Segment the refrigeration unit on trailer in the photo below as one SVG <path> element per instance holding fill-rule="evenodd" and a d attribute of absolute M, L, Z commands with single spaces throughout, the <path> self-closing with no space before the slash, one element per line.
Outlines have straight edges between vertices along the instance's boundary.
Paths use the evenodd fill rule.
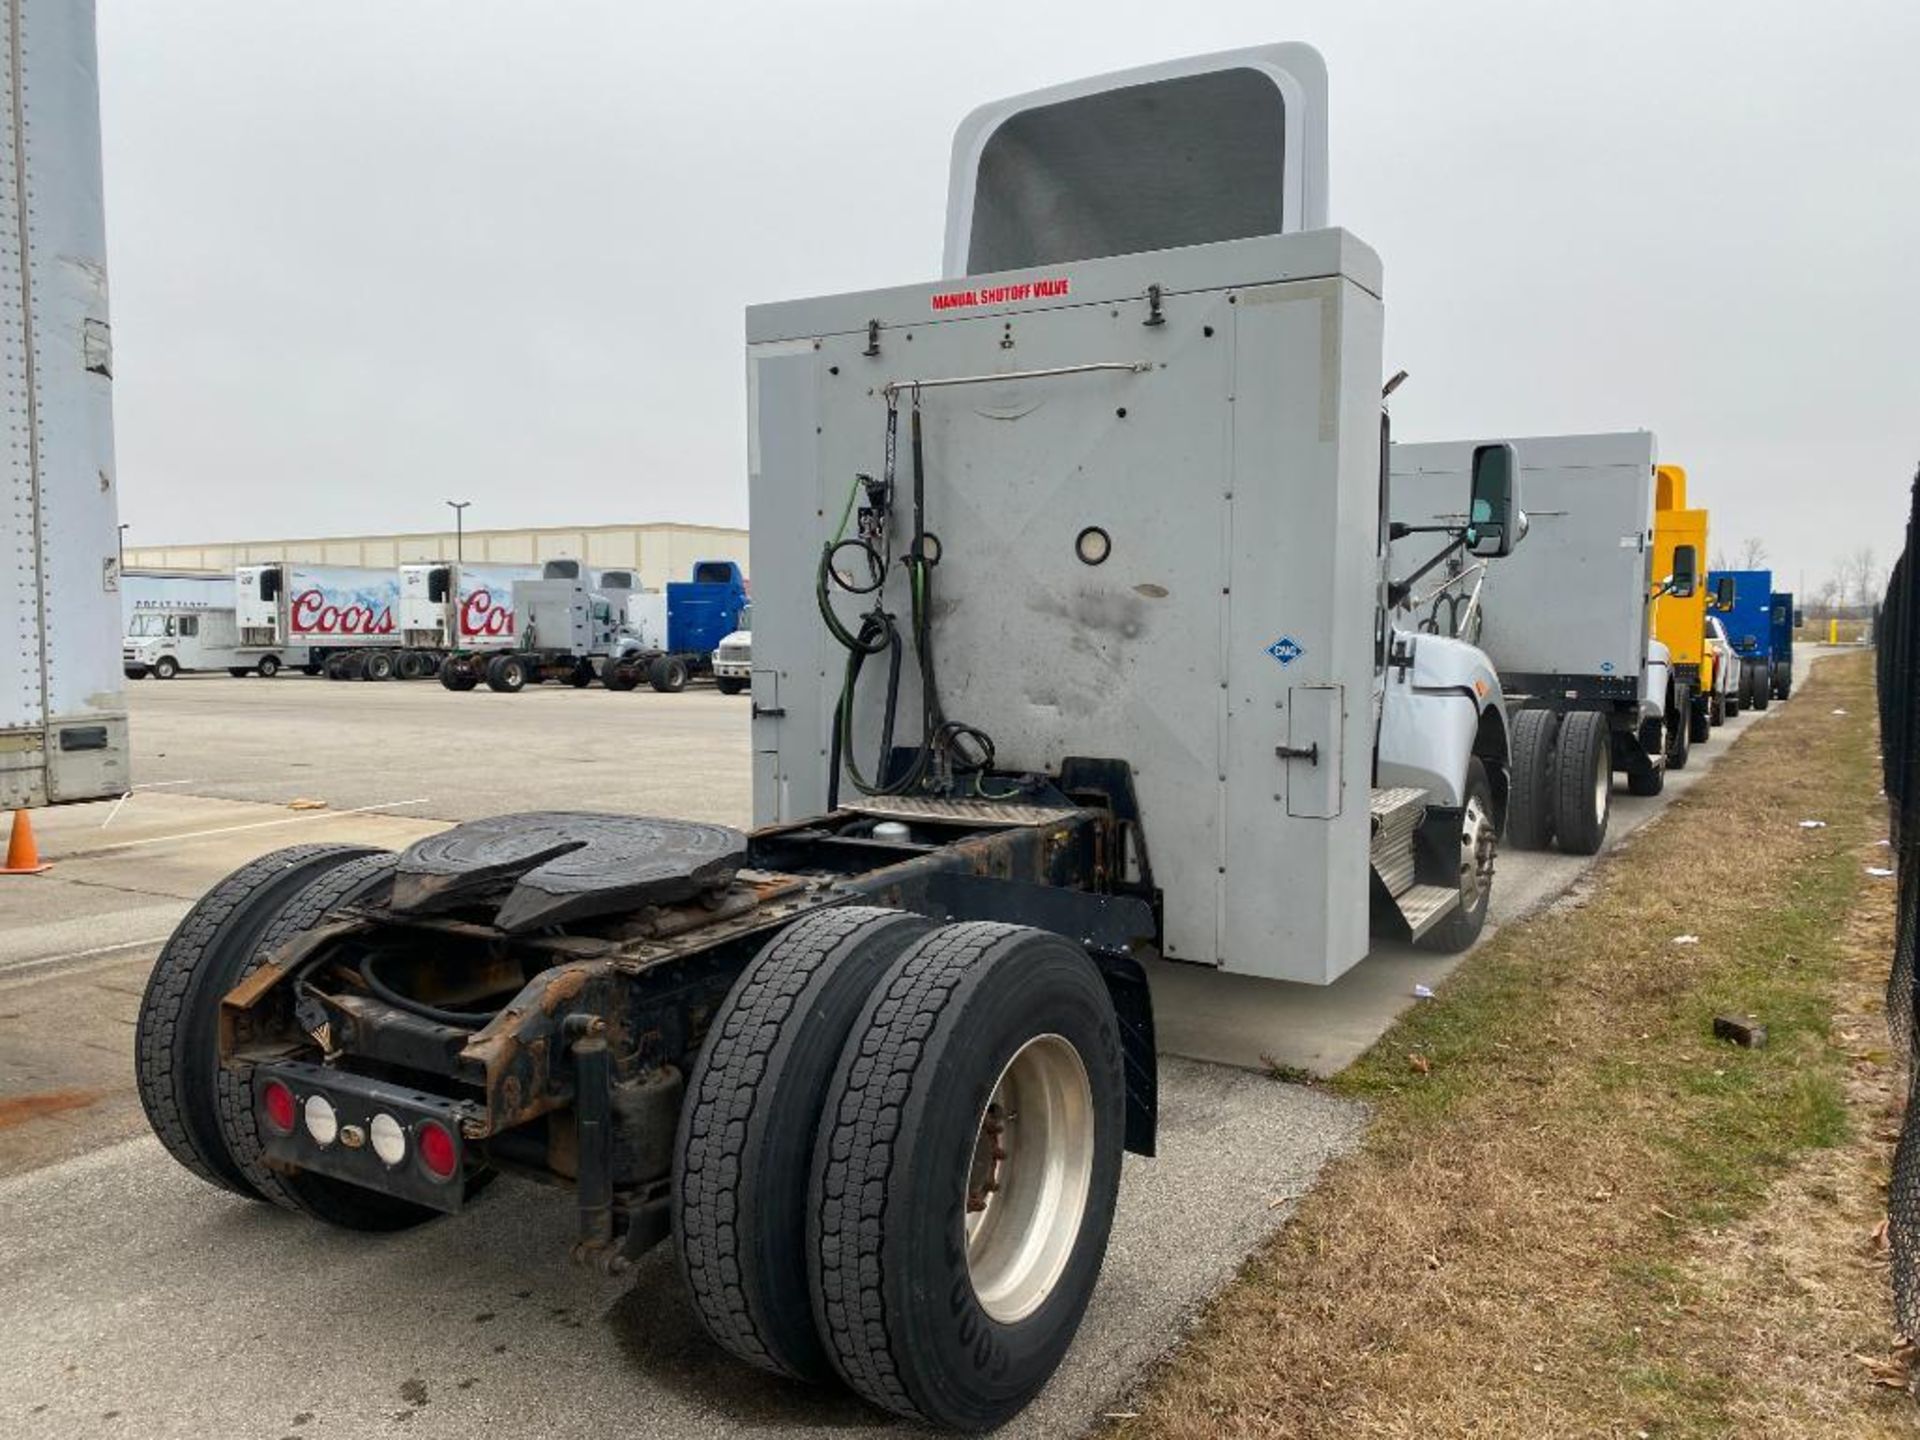
<path fill-rule="evenodd" d="M 529 684 L 554 681 L 578 687 L 589 686 L 613 659 L 632 654 L 639 645 L 626 621 L 631 598 L 640 587 L 637 573 L 624 569 L 593 570 L 573 558 L 546 561 L 538 577 L 512 581 L 513 646 L 488 645 L 462 648 L 449 654 L 439 667 L 440 682 L 448 689 L 467 692 L 484 680 L 491 690 L 515 694 Z"/>
<path fill-rule="evenodd" d="M 753 308 L 747 315 L 751 527 L 762 607 L 753 660 L 754 832 L 658 819 L 544 812 L 465 823 L 396 854 L 300 846 L 236 872 L 203 903 L 224 926 L 190 919 L 159 958 L 138 1036 L 143 1100 L 174 1156 L 215 1183 L 350 1227 L 388 1229 L 463 1209 L 492 1170 L 529 1174 L 575 1191 L 579 1258 L 614 1269 L 671 1236 L 699 1325 L 743 1361 L 793 1378 L 842 1379 L 887 1411 L 944 1426 L 986 1430 L 1022 1409 L 1066 1353 L 1101 1269 L 1125 1150 L 1153 1153 L 1158 1091 L 1148 959 L 1277 980 L 1331 981 L 1366 954 L 1374 915 L 1393 933 L 1462 944 L 1483 921 L 1508 766 L 1498 678 L 1476 649 L 1440 636 L 1389 633 L 1383 605 L 1381 265 L 1361 241 L 1322 224 L 1326 77 L 1314 51 L 1286 44 L 1153 66 L 990 107 L 960 129 L 950 274 L 935 282 Z M 1492 446 L 1459 485 L 1466 523 L 1431 538 L 1435 551 L 1506 552 L 1519 530 L 1511 452 Z"/>
<path fill-rule="evenodd" d="M 1698 552 L 1676 550 L 1676 570 L 1655 576 L 1651 530 L 1656 441 L 1648 432 L 1513 439 L 1531 523 L 1525 547 L 1476 575 L 1478 640 L 1501 673 L 1513 732 L 1513 782 L 1507 838 L 1516 848 L 1539 849 L 1554 843 L 1573 853 L 1594 854 L 1603 844 L 1611 808 L 1612 773 L 1623 771 L 1634 794 L 1659 794 L 1669 765 L 1685 763 L 1690 695 L 1671 673 L 1669 651 L 1649 633 L 1651 608 L 1661 594 L 1688 594 L 1698 583 Z M 1479 441 L 1393 445 L 1391 483 L 1396 529 L 1430 523 L 1453 509 Z M 1434 624 L 1446 616 L 1437 608 L 1420 618 Z"/>
<path fill-rule="evenodd" d="M 638 646 L 605 670 L 604 680 L 609 689 L 632 690 L 644 679 L 657 691 L 673 694 L 685 689 L 689 680 L 712 669 L 714 654 L 724 639 L 735 631 L 747 599 L 746 580 L 739 566 L 732 561 L 704 560 L 695 563 L 690 581 L 668 583 L 663 593 L 636 595 L 631 608 L 637 621 Z M 719 687 L 731 694 L 738 688 L 730 679 Z"/>
<path fill-rule="evenodd" d="M 406 562 L 399 566 L 399 630 L 395 646 L 384 655 L 370 654 L 361 666 L 361 679 L 426 679 L 438 674 L 449 655 L 458 650 L 477 656 L 493 650 L 513 648 L 517 644 L 512 595 L 514 582 L 539 578 L 542 569 L 533 565 L 477 564 L 449 561 Z"/>
<path fill-rule="evenodd" d="M 278 651 L 241 646 L 234 608 L 229 605 L 198 605 L 188 602 L 161 602 L 137 606 L 128 624 L 122 652 L 123 673 L 131 680 L 150 677 L 166 680 L 182 673 L 224 671 L 237 678 L 251 673 L 269 678 L 279 672 L 281 657 Z"/>
<path fill-rule="evenodd" d="M 1719 616 L 1740 663 L 1733 682 L 1738 708 L 1766 710 L 1775 693 L 1773 642 L 1774 635 L 1772 575 L 1770 569 L 1714 570 L 1708 579 L 1715 596 L 1710 605 Z M 1722 593 L 1730 587 L 1730 598 Z"/>
<path fill-rule="evenodd" d="M 235 604 L 242 645 L 275 653 L 279 663 L 334 677 L 356 672 L 371 652 L 390 650 L 396 634 L 399 591 L 398 572 L 388 568 L 336 565 L 268 563 L 240 565 L 235 570 Z"/>
<path fill-rule="evenodd" d="M 6 408 L 13 442 L 8 446 L 0 617 L 9 657 L 0 667 L 0 811 L 123 794 L 130 783 L 127 723 L 119 649 L 122 625 L 111 404 L 112 350 L 109 324 L 93 6 L 64 0 L 18 0 L 0 11 L 13 100 L 2 113 L 6 147 L 0 161 L 0 212 L 8 242 L 0 256 L 0 341 L 7 373 Z"/>
<path fill-rule="evenodd" d="M 1667 648 L 1673 683 L 1686 694 L 1686 746 L 1709 740 L 1713 721 L 1713 680 L 1706 642 L 1707 586 L 1697 581 L 1692 586 L 1665 589 L 1654 598 L 1652 617 L 1654 639 Z M 1698 577 L 1705 566 L 1708 549 L 1709 513 L 1703 508 L 1688 508 L 1686 471 L 1678 465 L 1656 465 L 1653 529 L 1653 576 L 1671 576 L 1683 570 Z M 1677 769 L 1686 764 L 1687 748 L 1670 750 L 1670 764 Z"/>

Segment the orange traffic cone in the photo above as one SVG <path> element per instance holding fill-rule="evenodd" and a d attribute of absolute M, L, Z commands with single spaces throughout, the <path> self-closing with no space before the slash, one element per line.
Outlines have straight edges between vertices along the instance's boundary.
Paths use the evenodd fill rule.
<path fill-rule="evenodd" d="M 35 874 L 51 869 L 50 865 L 40 861 L 28 810 L 21 809 L 14 812 L 10 837 L 7 849 L 5 865 L 0 868 L 0 874 Z"/>

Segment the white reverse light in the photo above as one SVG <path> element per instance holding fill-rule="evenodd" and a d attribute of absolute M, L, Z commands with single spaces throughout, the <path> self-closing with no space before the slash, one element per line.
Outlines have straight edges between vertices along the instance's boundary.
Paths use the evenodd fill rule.
<path fill-rule="evenodd" d="M 374 1116 L 369 1127 L 369 1137 L 372 1148 L 381 1161 L 389 1167 L 397 1166 L 404 1158 L 407 1150 L 405 1130 L 392 1115 L 382 1112 Z"/>
<path fill-rule="evenodd" d="M 337 1137 L 339 1128 L 335 1107 L 322 1095 L 317 1093 L 310 1096 L 304 1106 L 304 1121 L 306 1129 L 314 1141 L 322 1147 L 332 1144 Z"/>

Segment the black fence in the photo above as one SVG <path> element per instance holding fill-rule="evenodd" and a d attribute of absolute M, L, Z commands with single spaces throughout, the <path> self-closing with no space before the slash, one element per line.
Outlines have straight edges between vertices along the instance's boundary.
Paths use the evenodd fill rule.
<path fill-rule="evenodd" d="M 1920 945 L 1920 717 L 1920 589 L 1912 583 L 1913 568 L 1920 553 L 1920 475 L 1916 473 L 1904 551 L 1892 574 L 1876 630 L 1878 692 L 1885 792 L 1890 810 L 1890 837 L 1897 874 L 1897 910 L 1894 953 L 1885 1006 L 1895 1050 L 1906 1062 L 1909 1090 L 1905 1119 L 1895 1154 L 1889 1194 L 1889 1238 L 1896 1326 L 1903 1337 L 1920 1341 L 1920 1083 L 1914 1043 L 1920 1024 L 1920 991 L 1916 990 L 1916 947 Z"/>

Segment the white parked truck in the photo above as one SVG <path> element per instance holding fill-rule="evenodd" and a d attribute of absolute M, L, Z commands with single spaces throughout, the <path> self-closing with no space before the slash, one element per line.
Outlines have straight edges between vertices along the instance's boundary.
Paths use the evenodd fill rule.
<path fill-rule="evenodd" d="M 0 518 L 0 642 L 9 652 L 0 666 L 0 810 L 123 794 L 131 781 L 119 643 L 121 636 L 116 475 L 111 417 L 113 358 L 109 322 L 93 6 L 83 0 L 15 0 L 0 9 L 10 103 L 0 107 L 5 139 L 0 170 L 0 355 L 10 433 Z"/>
<path fill-rule="evenodd" d="M 1041 92 L 975 112 L 957 136 L 945 279 L 751 309 L 747 317 L 751 527 L 758 593 L 773 596 L 753 642 L 754 832 L 657 818 L 542 812 L 466 822 L 393 854 L 301 847 L 235 872 L 167 945 L 142 1006 L 140 1091 L 163 1145 L 213 1183 L 349 1228 L 388 1230 L 465 1208 L 494 1169 L 573 1190 L 579 1259 L 616 1270 L 670 1238 L 700 1326 L 742 1361 L 788 1377 L 844 1382 L 887 1412 L 949 1428 L 990 1430 L 1026 1406 L 1068 1351 L 1102 1267 L 1126 1150 L 1154 1153 L 1158 1075 L 1148 963 L 1174 955 L 1206 986 L 1332 980 L 1367 954 L 1371 927 L 1463 944 L 1484 919 L 1508 768 L 1500 685 L 1482 654 L 1456 639 L 1392 632 L 1387 604 L 1381 265 L 1364 243 L 1325 224 L 1325 74 L 1313 50 L 1286 44 L 1167 63 Z M 1512 452 L 1488 446 L 1462 486 L 1463 523 L 1434 545 L 1505 554 L 1519 532 Z"/>
<path fill-rule="evenodd" d="M 1467 625 L 1500 669 L 1513 733 L 1513 787 L 1507 840 L 1514 848 L 1596 853 L 1605 841 L 1611 810 L 1612 776 L 1623 773 L 1632 794 L 1659 794 L 1669 768 L 1683 766 L 1688 754 L 1690 694 L 1673 675 L 1668 648 L 1653 636 L 1652 603 L 1659 593 L 1690 594 L 1700 581 L 1696 556 L 1685 574 L 1653 576 L 1653 513 L 1656 443 L 1651 432 L 1513 438 L 1528 502 L 1531 534 L 1523 551 L 1459 576 L 1460 588 L 1414 602 L 1412 619 L 1447 634 Z M 1405 546 L 1420 541 L 1422 527 L 1446 523 L 1457 511 L 1472 454 L 1487 442 L 1453 441 L 1392 446 L 1393 514 Z M 1464 594 L 1474 609 L 1459 609 Z"/>
<path fill-rule="evenodd" d="M 252 673 L 268 679 L 277 674 L 283 665 L 298 666 L 307 663 L 303 648 L 265 649 L 241 645 L 234 609 L 230 607 L 175 602 L 136 607 L 122 645 L 122 671 L 128 679 L 171 679 L 182 673 L 224 671 L 237 678 Z"/>
<path fill-rule="evenodd" d="M 442 685 L 453 691 L 471 690 L 484 679 L 490 690 L 515 694 L 527 685 L 550 680 L 578 687 L 590 686 L 600 674 L 603 663 L 638 650 L 639 642 L 628 623 L 630 601 L 638 587 L 638 576 L 628 569 L 591 570 L 576 559 L 546 561 L 538 577 L 512 581 L 513 646 L 471 646 L 449 653 L 438 669 Z"/>
<path fill-rule="evenodd" d="M 373 567 L 269 563 L 240 565 L 235 571 L 235 605 L 242 645 L 277 654 L 285 665 L 297 663 L 309 673 L 340 674 L 344 665 L 363 663 L 368 653 L 392 650 L 398 627 L 399 579 L 396 570 Z M 286 657 L 303 649 L 306 659 L 296 662 Z"/>
<path fill-rule="evenodd" d="M 711 665 L 717 688 L 724 694 L 732 695 L 743 692 L 750 686 L 752 677 L 751 602 L 740 610 L 737 629 L 723 637 L 713 653 Z"/>

